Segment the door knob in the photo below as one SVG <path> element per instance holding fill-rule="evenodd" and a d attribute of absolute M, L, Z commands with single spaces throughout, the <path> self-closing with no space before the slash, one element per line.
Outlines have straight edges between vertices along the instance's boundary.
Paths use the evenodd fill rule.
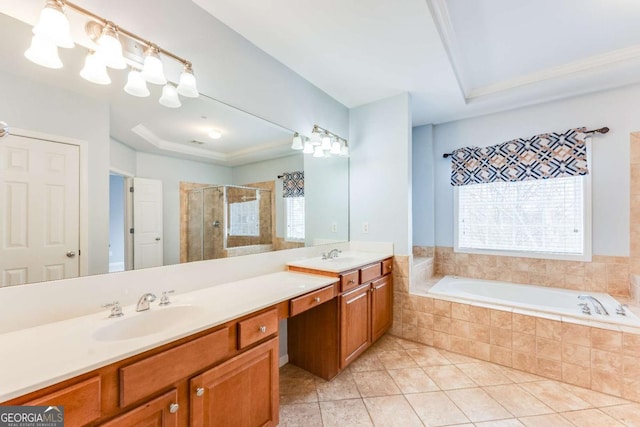
<path fill-rule="evenodd" d="M 160 237 L 156 237 L 155 239 L 156 241 L 160 241 L 162 239 Z"/>
<path fill-rule="evenodd" d="M 76 256 L 76 252 L 74 251 L 68 251 L 66 254 L 67 257 L 70 258 L 74 258 Z"/>
<path fill-rule="evenodd" d="M 169 407 L 169 412 L 172 413 L 172 414 L 177 412 L 179 408 L 179 404 L 175 403 L 172 403 Z"/>
<path fill-rule="evenodd" d="M 196 396 L 200 397 L 204 395 L 205 389 L 202 387 L 198 387 L 196 390 Z"/>

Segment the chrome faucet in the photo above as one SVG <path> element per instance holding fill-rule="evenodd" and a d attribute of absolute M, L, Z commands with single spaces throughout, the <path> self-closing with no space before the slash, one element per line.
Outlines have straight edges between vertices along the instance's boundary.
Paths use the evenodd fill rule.
<path fill-rule="evenodd" d="M 156 296 L 154 294 L 150 293 L 144 293 L 140 298 L 137 304 L 136 311 L 138 312 L 148 310 L 150 307 L 150 303 L 156 300 Z"/>
<path fill-rule="evenodd" d="M 342 251 L 337 249 L 333 249 L 327 254 L 327 258 L 330 259 L 337 258 L 338 256 L 341 252 Z"/>
<path fill-rule="evenodd" d="M 596 298 L 590 295 L 579 295 L 578 298 L 582 300 L 589 300 L 593 304 L 595 312 L 598 314 L 603 314 L 607 316 L 609 316 L 608 312 L 602 303 Z"/>

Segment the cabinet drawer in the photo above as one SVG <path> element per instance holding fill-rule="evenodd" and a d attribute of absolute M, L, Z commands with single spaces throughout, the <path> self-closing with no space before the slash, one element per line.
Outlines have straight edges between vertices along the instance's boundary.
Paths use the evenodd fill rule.
<path fill-rule="evenodd" d="M 290 316 L 294 316 L 305 311 L 325 302 L 333 298 L 334 296 L 334 285 L 332 284 L 324 288 L 314 291 L 291 300 L 290 305 Z"/>
<path fill-rule="evenodd" d="M 275 309 L 269 311 L 252 317 L 242 321 L 238 322 L 238 333 L 239 337 L 238 344 L 238 348 L 241 349 L 266 338 L 277 332 L 278 326 L 278 319 L 277 310 Z"/>
<path fill-rule="evenodd" d="M 393 259 L 391 258 L 382 261 L 382 275 L 384 275 L 388 274 L 392 272 Z"/>
<path fill-rule="evenodd" d="M 382 275 L 382 263 L 378 263 L 365 267 L 360 270 L 360 282 L 365 283 L 375 279 Z"/>
<path fill-rule="evenodd" d="M 120 405 L 124 407 L 173 383 L 189 376 L 195 372 L 225 358 L 229 353 L 229 328 L 227 327 L 202 337 L 124 367 L 120 368 Z"/>
<path fill-rule="evenodd" d="M 357 270 L 352 272 L 341 274 L 341 292 L 344 292 L 348 290 L 356 287 L 360 284 L 359 277 L 359 271 Z"/>
<path fill-rule="evenodd" d="M 31 401 L 23 404 L 29 406 L 64 406 L 65 426 L 81 426 L 87 424 L 101 416 L 101 384 L 100 377 L 97 376 Z"/>

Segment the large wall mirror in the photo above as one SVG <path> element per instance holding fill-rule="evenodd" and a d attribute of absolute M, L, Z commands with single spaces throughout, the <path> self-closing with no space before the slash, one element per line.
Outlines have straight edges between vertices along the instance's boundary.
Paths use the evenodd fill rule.
<path fill-rule="evenodd" d="M 31 26 L 0 12 L 0 119 L 10 126 L 10 137 L 0 138 L 0 252 L 0 286 L 5 286 L 115 271 L 338 242 L 348 241 L 348 157 L 314 158 L 290 149 L 293 131 L 203 95 L 194 99 L 182 98 L 181 108 L 166 108 L 158 103 L 162 88 L 150 84 L 151 97 L 137 98 L 124 92 L 128 71 L 109 71 L 112 83 L 106 87 L 89 83 L 78 76 L 88 50 L 79 45 L 72 49 L 61 49 L 62 69 L 47 69 L 33 64 L 23 56 L 31 40 Z M 283 179 L 300 179 L 299 171 L 304 173 L 304 199 L 286 197 Z M 67 182 L 46 181 L 45 174 L 64 175 Z M 53 261 L 39 262 L 53 252 Z M 66 172 L 68 165 L 75 173 Z"/>

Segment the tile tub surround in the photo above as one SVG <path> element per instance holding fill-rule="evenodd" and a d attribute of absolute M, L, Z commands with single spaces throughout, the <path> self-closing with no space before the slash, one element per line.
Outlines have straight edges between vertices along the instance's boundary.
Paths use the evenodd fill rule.
<path fill-rule="evenodd" d="M 446 425 L 495 427 L 502 426 L 583 426 L 590 425 L 607 426 L 640 425 L 640 404 L 522 372 L 506 367 L 455 354 L 418 343 L 387 335 L 370 348 L 333 381 L 327 382 L 289 364 L 280 369 L 280 426 L 386 426 L 442 426 Z"/>

